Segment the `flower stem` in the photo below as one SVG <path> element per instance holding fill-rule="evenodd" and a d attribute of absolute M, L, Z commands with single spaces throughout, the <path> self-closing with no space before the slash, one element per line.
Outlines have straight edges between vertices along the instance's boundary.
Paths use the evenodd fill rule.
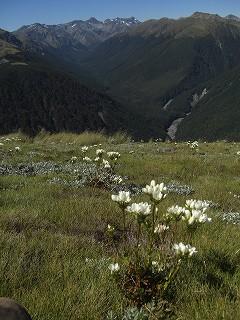
<path fill-rule="evenodd" d="M 137 239 L 136 246 L 136 258 L 138 263 L 139 258 L 139 254 L 138 253 L 139 249 L 139 245 L 141 232 L 141 223 L 138 223 Z"/>
<path fill-rule="evenodd" d="M 125 209 L 126 208 L 122 207 L 123 221 L 123 238 L 126 242 L 126 214 Z"/>
<path fill-rule="evenodd" d="M 156 208 L 156 204 L 154 201 L 152 216 L 152 242 L 154 238 L 155 223 L 155 216 Z"/>
<path fill-rule="evenodd" d="M 180 259 L 177 264 L 173 268 L 170 272 L 170 273 L 164 285 L 163 289 L 163 293 L 165 293 L 165 292 L 168 288 L 170 284 L 178 272 L 180 267 L 181 261 Z"/>
<path fill-rule="evenodd" d="M 155 222 L 155 214 L 156 208 L 156 204 L 154 201 L 153 205 L 152 214 L 152 222 L 150 234 L 149 247 L 149 263 L 151 262 L 152 250 L 153 252 L 154 238 Z"/>

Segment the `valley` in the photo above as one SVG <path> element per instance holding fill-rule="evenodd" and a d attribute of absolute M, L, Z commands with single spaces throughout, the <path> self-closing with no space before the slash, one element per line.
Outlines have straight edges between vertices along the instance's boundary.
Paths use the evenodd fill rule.
<path fill-rule="evenodd" d="M 239 127 L 229 126 L 228 122 L 239 121 L 239 98 L 237 93 L 239 86 L 238 78 L 240 46 L 240 21 L 234 16 L 221 17 L 218 15 L 196 12 L 191 16 L 174 20 L 166 18 L 141 22 L 134 17 L 109 19 L 102 22 L 92 17 L 85 21 L 79 20 L 57 25 L 46 25 L 38 23 L 22 27 L 12 33 L 0 32 L 1 43 L 0 50 L 2 78 L 6 87 L 7 79 L 3 76 L 10 65 L 12 72 L 26 74 L 26 69 L 19 67 L 37 68 L 36 78 L 41 69 L 53 74 L 59 74 L 97 94 L 107 96 L 118 109 L 108 108 L 105 124 L 101 122 L 102 106 L 86 116 L 89 125 L 84 126 L 82 121 L 84 112 L 80 111 L 79 122 L 74 125 L 54 126 L 52 119 L 48 124 L 44 121 L 29 125 L 28 131 L 33 134 L 42 129 L 52 132 L 67 130 L 78 132 L 86 130 L 120 130 L 126 131 L 136 139 L 146 139 L 155 138 L 183 140 L 195 139 L 212 140 L 222 139 L 239 140 Z M 70 118 L 75 112 L 72 102 L 79 93 L 71 93 L 68 99 L 61 98 L 60 104 L 67 109 Z M 7 114 L 11 113 L 8 99 L 2 97 L 2 109 Z M 235 90 L 225 87 L 219 104 L 217 91 L 228 82 Z M 38 110 L 49 110 L 49 106 L 42 104 L 41 99 L 36 102 Z M 8 130 L 24 129 L 17 123 Z M 173 123 L 174 133 L 168 134 L 168 129 Z M 216 120 L 224 113 L 223 121 Z M 83 108 L 80 103 L 77 108 Z M 2 133 L 7 131 L 2 128 Z"/>

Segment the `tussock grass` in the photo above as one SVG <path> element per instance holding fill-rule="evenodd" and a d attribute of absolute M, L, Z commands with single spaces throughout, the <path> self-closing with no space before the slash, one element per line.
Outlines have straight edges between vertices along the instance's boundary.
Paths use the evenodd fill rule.
<path fill-rule="evenodd" d="M 113 144 L 117 144 L 130 142 L 131 138 L 127 133 L 118 132 L 113 134 L 112 136 L 109 136 L 102 132 L 91 132 L 87 131 L 80 134 L 68 133 L 59 133 L 51 134 L 47 132 L 43 131 L 37 135 L 34 139 L 35 142 L 46 143 L 55 143 L 78 144 L 83 146 L 86 145 L 94 145 L 108 143 Z"/>
<path fill-rule="evenodd" d="M 46 132 L 42 132 L 37 135 L 34 140 L 34 141 L 44 143 L 70 143 L 82 145 L 92 145 L 102 143 L 106 143 L 108 139 L 108 138 L 104 133 L 98 132 L 85 132 L 81 134 L 67 133 L 59 133 L 51 134 Z"/>
<path fill-rule="evenodd" d="M 109 310 L 113 310 L 115 314 L 120 315 L 124 306 L 123 296 L 110 276 L 104 258 L 108 258 L 111 250 L 104 237 L 104 231 L 108 223 L 119 225 L 120 213 L 115 205 L 110 199 L 110 192 L 100 189 L 85 187 L 77 189 L 61 185 L 51 185 L 48 180 L 55 174 L 47 174 L 38 176 L 0 176 L 0 295 L 16 299 L 28 308 L 33 319 L 50 320 L 82 319 L 105 320 Z M 26 139 L 19 141 L 4 141 L 0 149 L 1 162 L 11 164 L 36 162 L 49 160 L 58 163 L 66 163 L 73 155 L 82 160 L 81 146 L 101 143 L 103 148 L 109 151 L 115 150 L 121 152 L 121 160 L 117 168 L 118 173 L 128 177 L 130 182 L 142 185 L 153 179 L 166 182 L 175 181 L 192 186 L 196 193 L 187 197 L 176 194 L 169 195 L 161 205 L 162 212 L 175 203 L 181 205 L 189 198 L 212 200 L 217 206 L 211 209 L 212 224 L 204 226 L 195 234 L 193 243 L 199 252 L 181 272 L 177 280 L 176 315 L 177 319 L 197 319 L 201 320 L 238 319 L 240 314 L 239 300 L 240 292 L 240 226 L 224 223 L 219 217 L 220 212 L 240 211 L 240 199 L 233 195 L 240 195 L 240 159 L 236 154 L 240 149 L 240 144 L 220 142 L 209 144 L 200 143 L 199 153 L 195 153 L 184 143 L 132 143 L 126 135 L 117 134 L 113 140 L 101 133 L 84 133 L 80 135 L 62 134 L 37 136 L 34 140 Z M 179 241 L 183 240 L 184 232 L 179 228 Z M 20 146 L 21 152 L 13 151 L 16 145 Z M 86 263 L 85 258 L 93 259 L 93 263 Z M 134 200 L 143 199 L 143 196 L 136 196 Z"/>

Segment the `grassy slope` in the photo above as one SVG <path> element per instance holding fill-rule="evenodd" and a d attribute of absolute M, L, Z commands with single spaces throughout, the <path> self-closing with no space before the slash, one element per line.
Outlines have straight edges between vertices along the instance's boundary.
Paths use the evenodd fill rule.
<path fill-rule="evenodd" d="M 106 319 L 107 310 L 115 310 L 119 313 L 124 302 L 119 291 L 109 277 L 109 271 L 98 265 L 85 264 L 85 257 L 100 259 L 108 256 L 109 247 L 99 236 L 108 223 L 115 224 L 119 219 L 119 212 L 111 201 L 109 192 L 97 189 L 85 188 L 73 189 L 59 185 L 50 185 L 47 180 L 57 174 L 33 177 L 0 176 L 0 245 L 1 249 L 0 266 L 0 295 L 13 297 L 25 305 L 36 320 L 97 319 Z M 228 192 L 240 194 L 239 178 L 240 174 L 239 159 L 236 155 L 240 145 L 227 143 L 201 144 L 199 153 L 194 155 L 186 144 L 171 144 L 157 143 L 138 144 L 133 143 L 109 144 L 109 140 L 98 135 L 82 136 L 60 134 L 56 136 L 39 137 L 34 141 L 29 140 L 4 142 L 0 149 L 0 157 L 4 163 L 25 163 L 51 160 L 57 163 L 65 163 L 73 156 L 82 157 L 80 146 L 88 142 L 92 144 L 102 142 L 105 149 L 121 151 L 122 157 L 119 173 L 129 176 L 130 180 L 138 184 L 145 184 L 154 178 L 158 181 L 168 181 L 173 180 L 192 185 L 195 190 L 194 198 L 211 200 L 219 204 L 219 209 L 212 211 L 213 223 L 205 227 L 195 235 L 194 243 L 199 252 L 195 259 L 180 275 L 178 287 L 177 312 L 178 317 L 185 320 L 196 319 L 202 320 L 237 319 L 240 313 L 239 304 L 240 272 L 236 261 L 240 240 L 239 225 L 227 225 L 219 220 L 216 214 L 220 211 L 239 211 L 240 201 Z M 184 196 L 170 195 L 162 205 L 163 212 L 172 204 L 183 204 L 185 200 Z M 20 152 L 8 152 L 16 146 L 22 147 Z M 128 154 L 133 149 L 136 154 Z"/>
<path fill-rule="evenodd" d="M 214 141 L 218 139 L 226 139 L 239 141 L 240 137 L 239 122 L 240 124 L 240 81 L 239 76 L 240 72 L 240 68 L 238 67 L 227 73 L 223 76 L 216 79 L 211 83 L 205 85 L 209 90 L 208 94 L 205 97 L 193 110 L 190 116 L 185 119 L 180 126 L 177 132 L 177 138 L 181 140 L 202 138 L 210 141 Z"/>

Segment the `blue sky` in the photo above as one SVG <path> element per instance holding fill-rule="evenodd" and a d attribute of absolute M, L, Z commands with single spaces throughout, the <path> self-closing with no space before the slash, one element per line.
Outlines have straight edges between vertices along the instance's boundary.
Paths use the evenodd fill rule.
<path fill-rule="evenodd" d="M 141 20 L 146 20 L 151 18 L 172 17 L 188 16 L 195 11 L 200 11 L 213 13 L 217 13 L 221 15 L 226 15 L 230 13 L 240 16 L 240 0 L 0 0 L 0 27 L 7 30 L 11 31 L 16 29 L 23 25 L 30 24 L 36 22 L 48 24 L 55 24 L 67 22 L 77 19 L 87 19 L 92 16 L 101 20 L 118 16 L 123 17 L 134 16 Z"/>

